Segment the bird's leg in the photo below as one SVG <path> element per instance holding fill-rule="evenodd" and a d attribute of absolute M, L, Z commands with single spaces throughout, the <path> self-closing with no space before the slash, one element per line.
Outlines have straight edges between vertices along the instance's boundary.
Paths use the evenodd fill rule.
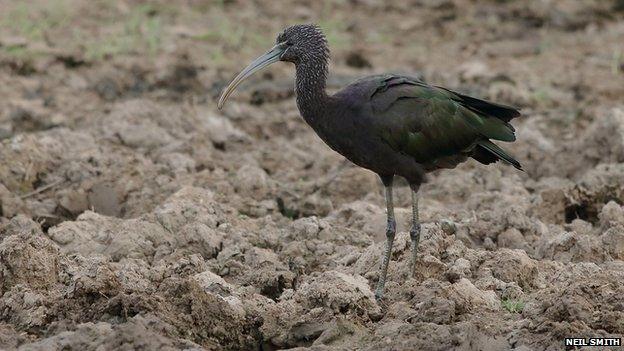
<path fill-rule="evenodd" d="M 420 238 L 421 228 L 419 219 L 418 204 L 418 195 L 419 185 L 410 185 L 411 190 L 412 202 L 412 225 L 410 230 L 411 246 L 411 259 L 409 268 L 410 270 L 410 276 L 414 277 L 417 255 L 417 250 Z"/>
<path fill-rule="evenodd" d="M 380 274 L 378 284 L 375 292 L 375 296 L 378 301 L 383 297 L 385 283 L 394 240 L 396 231 L 396 223 L 394 213 L 392 185 L 392 179 L 382 178 L 385 187 L 385 191 L 387 210 L 386 244 L 385 250 L 383 254 L 380 269 Z"/>

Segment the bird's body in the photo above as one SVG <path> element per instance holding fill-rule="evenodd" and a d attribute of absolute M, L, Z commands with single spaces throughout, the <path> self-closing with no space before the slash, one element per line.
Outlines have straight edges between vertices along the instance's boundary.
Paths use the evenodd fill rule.
<path fill-rule="evenodd" d="M 363 78 L 351 84 L 332 96 L 327 96 L 322 107 L 310 108 L 305 105 L 300 106 L 303 117 L 327 145 L 357 165 L 381 175 L 400 175 L 414 185 L 424 182 L 426 172 L 444 168 L 452 168 L 469 157 L 486 164 L 502 159 L 519 167 L 518 163 L 505 153 L 499 155 L 487 149 L 493 145 L 488 139 L 515 141 L 514 128 L 506 121 L 518 115 L 515 109 L 474 99 L 466 101 L 466 96 L 440 88 L 431 86 L 411 77 L 389 74 Z"/>
<path fill-rule="evenodd" d="M 486 165 L 501 160 L 521 170 L 520 163 L 489 139 L 510 142 L 515 141 L 515 131 L 509 122 L 520 115 L 517 109 L 466 96 L 441 87 L 432 86 L 411 77 L 391 74 L 364 77 L 330 96 L 325 91 L 328 68 L 329 50 L 324 36 L 318 27 L 313 25 L 297 25 L 288 28 L 278 36 L 276 46 L 244 69 L 225 90 L 219 102 L 219 108 L 242 80 L 264 67 L 279 60 L 295 63 L 296 79 L 295 87 L 298 107 L 303 118 L 327 145 L 357 165 L 377 173 L 385 186 L 388 215 L 387 238 L 376 295 L 379 299 L 383 293 L 389 259 L 396 230 L 392 197 L 392 182 L 395 175 L 405 178 L 412 188 L 413 215 L 410 233 L 412 244 L 412 272 L 416 261 L 416 255 L 420 234 L 417 191 L 426 178 L 427 172 L 443 168 L 451 168 L 471 157 Z"/>

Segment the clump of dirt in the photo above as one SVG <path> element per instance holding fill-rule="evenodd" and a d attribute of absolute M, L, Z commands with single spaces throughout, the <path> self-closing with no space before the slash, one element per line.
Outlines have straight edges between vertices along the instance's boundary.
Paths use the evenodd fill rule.
<path fill-rule="evenodd" d="M 376 0 L 283 6 L 226 1 L 219 5 L 122 2 L 114 6 L 71 0 L 52 9 L 39 5 L 24 16 L 17 4 L 7 4 L 0 32 L 0 291 L 0 349 L 41 350 L 82 349 L 248 350 L 513 349 L 561 349 L 565 337 L 623 337 L 624 305 L 624 116 L 621 53 L 621 1 L 496 2 L 436 1 L 391 4 Z M 328 35 L 334 60 L 327 89 L 334 91 L 361 75 L 386 72 L 407 72 L 438 85 L 521 107 L 524 116 L 514 121 L 518 141 L 504 146 L 521 161 L 526 173 L 499 164 L 486 166 L 471 162 L 432 175 L 421 191 L 422 237 L 414 276 L 409 275 L 410 191 L 399 180 L 394 192 L 398 229 L 383 302 L 373 297 L 384 240 L 385 216 L 382 186 L 375 175 L 348 163 L 326 146 L 300 118 L 293 99 L 292 67 L 281 65 L 244 83 L 221 112 L 214 101 L 227 80 L 254 55 L 268 48 L 275 34 L 294 20 L 300 21 L 320 22 Z M 226 22 L 241 23 L 257 12 L 268 14 L 244 29 L 230 28 Z"/>

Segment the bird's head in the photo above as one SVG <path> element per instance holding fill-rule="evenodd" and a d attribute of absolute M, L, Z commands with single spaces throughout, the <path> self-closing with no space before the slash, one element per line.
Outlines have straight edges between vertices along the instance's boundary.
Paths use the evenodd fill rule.
<path fill-rule="evenodd" d="M 276 45 L 284 45 L 284 50 L 280 57 L 280 61 L 288 61 L 297 64 L 304 60 L 317 56 L 326 58 L 328 54 L 326 38 L 319 26 L 312 24 L 304 24 L 300 25 L 295 25 L 287 28 L 276 37 Z"/>
<path fill-rule="evenodd" d="M 293 63 L 297 65 L 305 61 L 308 61 L 321 59 L 326 60 L 329 55 L 326 38 L 318 25 L 310 24 L 303 24 L 301 25 L 295 25 L 287 28 L 278 35 L 276 39 L 276 45 L 264 54 L 257 58 L 236 76 L 232 81 L 224 90 L 218 102 L 218 108 L 221 109 L 227 99 L 241 82 L 256 72 L 278 61 L 285 61 Z"/>

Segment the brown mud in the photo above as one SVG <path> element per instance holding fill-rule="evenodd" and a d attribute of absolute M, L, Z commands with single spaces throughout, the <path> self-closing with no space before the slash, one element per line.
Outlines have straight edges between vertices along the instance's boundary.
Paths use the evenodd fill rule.
<path fill-rule="evenodd" d="M 623 1 L 494 1 L 440 0 L 408 1 L 393 5 L 374 0 L 310 2 L 185 1 L 173 6 L 169 2 L 60 0 L 18 2 L 1 0 L 0 67 L 0 349 L 41 350 L 161 349 L 166 350 L 269 350 L 293 348 L 319 350 L 508 350 L 560 350 L 565 337 L 623 337 L 624 327 L 624 7 Z M 299 117 L 293 97 L 292 66 L 280 64 L 244 84 L 222 111 L 217 111 L 215 99 L 226 82 L 253 57 L 267 49 L 283 26 L 301 22 L 318 22 L 327 32 L 332 51 L 330 90 L 334 90 L 361 75 L 393 71 L 421 75 L 426 81 L 522 108 L 523 116 L 516 121 L 518 142 L 505 146 L 524 164 L 525 174 L 502 164 L 484 166 L 472 161 L 432 175 L 421 189 L 422 239 L 415 278 L 408 277 L 409 187 L 395 188 L 399 232 L 390 266 L 386 298 L 378 304 L 373 297 L 384 236 L 385 213 L 381 183 L 374 174 L 346 163 L 325 145 Z"/>

